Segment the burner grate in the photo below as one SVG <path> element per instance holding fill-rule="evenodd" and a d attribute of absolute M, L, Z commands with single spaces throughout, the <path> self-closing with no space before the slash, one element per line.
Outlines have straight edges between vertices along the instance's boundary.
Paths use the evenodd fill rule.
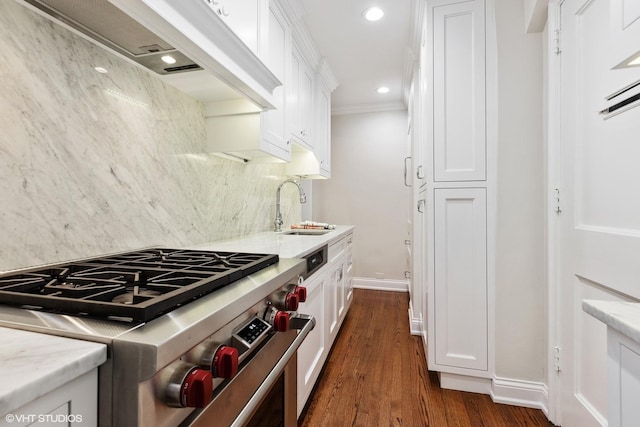
<path fill-rule="evenodd" d="M 35 269 L 15 274 L 0 275 L 0 303 L 21 306 L 38 307 L 43 310 L 72 314 L 114 318 L 136 322 L 145 322 L 203 295 L 212 292 L 277 262 L 278 255 L 181 250 L 173 249 L 151 249 L 91 259 L 71 264 L 63 264 L 39 270 Z"/>

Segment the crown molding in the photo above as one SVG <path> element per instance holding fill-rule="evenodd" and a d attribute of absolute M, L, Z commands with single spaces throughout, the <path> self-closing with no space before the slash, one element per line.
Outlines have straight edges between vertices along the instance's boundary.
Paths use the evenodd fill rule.
<path fill-rule="evenodd" d="M 398 101 L 396 102 L 375 103 L 361 104 L 357 104 L 341 106 L 336 106 L 332 107 L 332 115 L 341 115 L 358 114 L 379 112 L 392 111 L 397 111 L 408 110 L 402 101 Z"/>

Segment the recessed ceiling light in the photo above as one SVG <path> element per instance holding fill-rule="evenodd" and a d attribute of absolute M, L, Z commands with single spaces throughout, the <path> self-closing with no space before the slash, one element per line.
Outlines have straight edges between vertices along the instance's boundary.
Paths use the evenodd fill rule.
<path fill-rule="evenodd" d="M 389 92 L 389 88 L 385 86 L 382 86 L 377 89 L 377 92 L 381 94 L 385 94 Z"/>
<path fill-rule="evenodd" d="M 176 63 L 176 59 L 169 55 L 165 55 L 161 57 L 161 59 L 162 61 L 168 64 L 174 64 Z"/>
<path fill-rule="evenodd" d="M 108 70 L 106 68 L 98 66 L 97 66 L 93 68 L 96 72 L 104 74 L 108 73 Z"/>
<path fill-rule="evenodd" d="M 372 7 L 367 9 L 363 12 L 363 16 L 366 20 L 371 21 L 377 21 L 381 19 L 384 15 L 384 13 L 380 8 L 376 7 Z"/>

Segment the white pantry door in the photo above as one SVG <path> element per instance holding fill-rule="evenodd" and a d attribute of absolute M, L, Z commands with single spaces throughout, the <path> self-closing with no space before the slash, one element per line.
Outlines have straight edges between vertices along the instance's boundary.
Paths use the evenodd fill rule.
<path fill-rule="evenodd" d="M 598 112 L 606 106 L 606 96 L 640 78 L 639 69 L 610 71 L 609 56 L 609 0 L 565 0 L 560 7 L 560 82 L 559 155 L 561 162 L 559 193 L 561 213 L 557 216 L 558 236 L 558 266 L 557 270 L 559 338 L 560 421 L 563 427 L 584 427 L 606 425 L 607 409 L 607 377 L 606 326 L 582 311 L 582 299 L 632 300 L 640 298 L 640 106 L 606 119 Z"/>

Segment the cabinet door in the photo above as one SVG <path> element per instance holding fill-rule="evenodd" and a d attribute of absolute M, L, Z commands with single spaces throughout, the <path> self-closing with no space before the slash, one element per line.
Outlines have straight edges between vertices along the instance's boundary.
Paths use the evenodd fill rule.
<path fill-rule="evenodd" d="M 345 313 L 345 301 L 346 293 L 345 278 L 345 274 L 346 262 L 342 261 L 340 265 L 336 272 L 336 305 L 338 322 L 339 324 Z"/>
<path fill-rule="evenodd" d="M 319 276 L 316 272 L 311 280 L 305 282 L 308 293 L 306 302 L 302 303 L 299 310 L 303 313 L 313 316 L 316 320 L 316 327 L 310 332 L 297 351 L 298 394 L 297 401 L 298 417 L 303 409 L 324 364 L 328 351 L 326 351 L 325 330 L 323 326 L 325 325 L 325 293 L 326 273 Z"/>
<path fill-rule="evenodd" d="M 333 263 L 332 261 L 332 268 L 330 271 L 330 278 L 329 285 L 325 293 L 326 309 L 326 320 L 327 334 L 330 344 L 332 344 L 338 331 L 339 319 L 338 313 L 339 307 L 339 291 L 340 285 L 343 275 L 343 267 L 341 259 Z"/>
<path fill-rule="evenodd" d="M 433 123 L 434 181 L 481 181 L 486 179 L 485 69 L 485 31 L 484 0 L 475 0 L 450 5 L 435 7 L 433 11 Z"/>
<path fill-rule="evenodd" d="M 260 3 L 265 0 L 204 0 L 214 11 L 231 29 L 254 53 L 258 54 L 258 37 L 259 19 Z"/>
<path fill-rule="evenodd" d="M 331 170 L 331 94 L 324 84 L 319 83 L 316 104 L 317 111 L 316 118 L 316 129 L 314 133 L 315 138 L 313 143 L 315 148 L 314 151 L 320 164 L 321 171 L 325 172 L 325 176 L 329 177 Z"/>
<path fill-rule="evenodd" d="M 632 426 L 637 425 L 640 415 L 640 407 L 637 403 L 640 390 L 640 345 L 610 327 L 607 330 L 608 364 L 608 426 Z"/>
<path fill-rule="evenodd" d="M 612 61 L 611 66 L 626 65 L 631 61 L 638 58 L 637 54 L 640 54 L 640 1 L 636 0 L 610 0 L 610 33 L 611 39 L 608 44 L 609 51 L 612 56 Z M 638 66 L 640 63 L 633 62 Z"/>
<path fill-rule="evenodd" d="M 272 1 L 269 7 L 267 36 L 267 51 L 264 57 L 265 63 L 269 68 L 283 84 L 274 90 L 273 95 L 275 109 L 262 113 L 262 142 L 264 150 L 280 158 L 290 159 L 290 145 L 287 133 L 286 118 L 286 103 L 289 77 L 288 54 L 290 47 L 290 29 L 282 13 Z"/>
<path fill-rule="evenodd" d="M 344 279 L 343 282 L 345 297 L 345 315 L 349 308 L 353 295 L 353 264 L 352 241 L 352 236 L 349 235 L 347 243 L 348 246 L 345 253 Z"/>
<path fill-rule="evenodd" d="M 297 47 L 294 45 L 292 51 L 291 74 L 291 91 L 289 99 L 289 105 L 291 109 L 291 136 L 298 142 L 310 149 L 313 149 L 313 140 L 311 139 L 312 111 L 312 101 L 313 75 L 304 60 Z"/>
<path fill-rule="evenodd" d="M 290 84 L 290 89 L 288 95 L 288 105 L 290 121 L 290 129 L 291 135 L 297 137 L 300 133 L 301 129 L 300 120 L 301 113 L 300 111 L 299 88 L 300 82 L 299 84 L 300 71 L 302 64 L 302 59 L 295 45 L 292 48 Z"/>
<path fill-rule="evenodd" d="M 431 339 L 429 345 L 435 345 L 435 364 L 479 370 L 488 370 L 487 299 L 487 241 L 486 188 L 473 188 L 471 189 L 435 189 L 434 194 L 434 311 L 435 342 Z"/>
<path fill-rule="evenodd" d="M 313 99 L 312 94 L 314 77 L 312 72 L 306 64 L 302 63 L 300 76 L 299 79 L 299 104 L 301 112 L 300 122 L 301 130 L 300 138 L 305 144 L 313 149 L 312 127 Z"/>

